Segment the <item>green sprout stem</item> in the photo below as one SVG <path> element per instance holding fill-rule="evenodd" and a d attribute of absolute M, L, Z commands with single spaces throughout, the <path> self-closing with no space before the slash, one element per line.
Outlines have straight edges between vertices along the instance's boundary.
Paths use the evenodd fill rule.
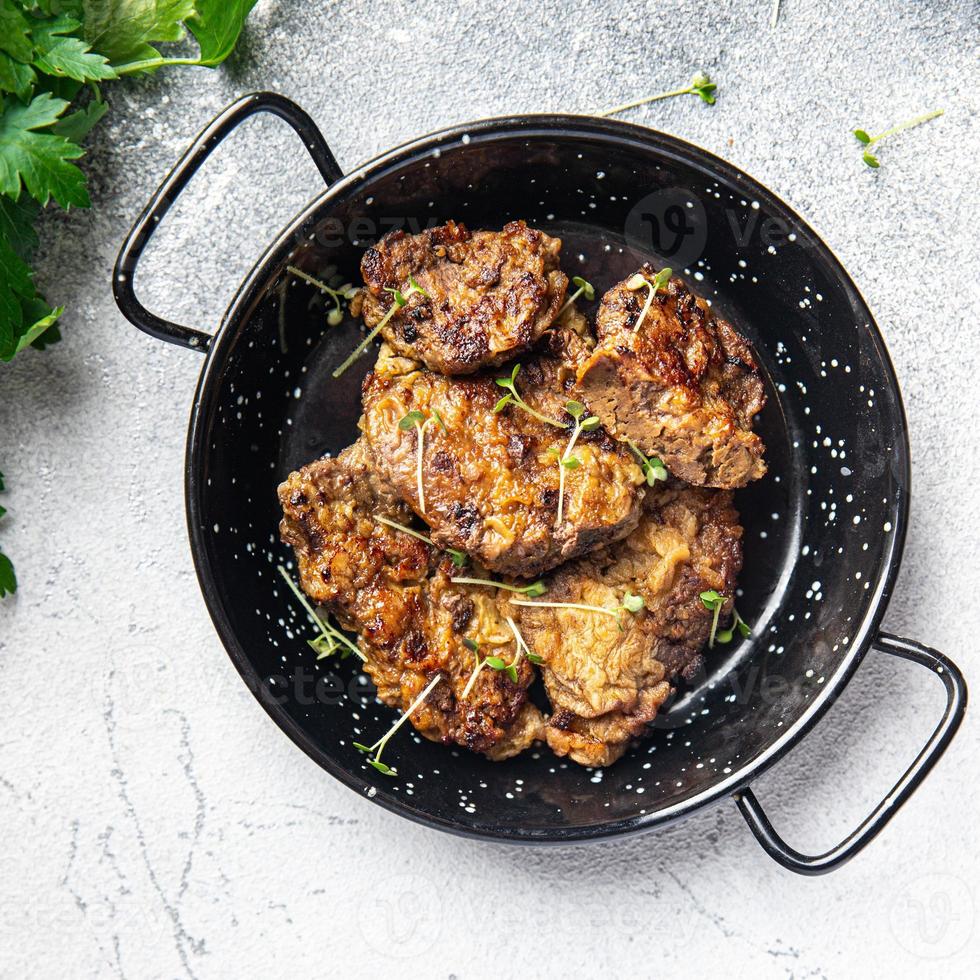
<path fill-rule="evenodd" d="M 472 644 L 475 661 L 473 670 L 461 694 L 460 700 L 466 701 L 474 685 L 481 670 L 486 664 L 486 660 L 481 658 L 479 652 L 479 647 L 474 643 Z"/>
<path fill-rule="evenodd" d="M 333 289 L 320 280 L 291 265 L 287 265 L 287 271 L 319 289 L 330 297 L 335 307 L 328 314 L 327 321 L 330 326 L 336 326 L 341 322 L 343 313 L 343 301 L 350 299 L 354 290 L 349 284 L 339 289 Z"/>
<path fill-rule="evenodd" d="M 717 85 L 711 82 L 709 77 L 704 72 L 698 72 L 693 77 L 688 86 L 650 96 L 623 104 L 598 112 L 598 116 L 605 117 L 613 115 L 657 101 L 688 94 L 694 94 L 707 104 L 714 104 Z"/>
<path fill-rule="evenodd" d="M 628 592 L 624 598 L 624 603 L 612 608 L 586 604 L 562 602 L 543 602 L 528 600 L 510 600 L 515 605 L 530 607 L 553 608 L 563 608 L 600 613 L 613 617 L 622 632 L 621 613 L 625 611 L 635 614 L 644 607 L 643 599 Z"/>
<path fill-rule="evenodd" d="M 539 580 L 527 586 L 521 587 L 486 579 L 466 577 L 453 577 L 450 581 L 456 584 L 467 584 L 488 586 L 519 594 L 531 596 L 538 596 L 543 594 L 548 590 L 543 581 Z"/>
<path fill-rule="evenodd" d="M 399 303 L 395 302 L 374 328 L 373 327 L 354 350 L 331 374 L 334 379 L 339 378 L 364 352 L 378 334 L 390 320 L 399 307 Z"/>
<path fill-rule="evenodd" d="M 649 458 L 638 448 L 632 440 L 626 439 L 627 444 L 639 461 L 641 469 L 645 476 L 647 484 L 652 487 L 659 480 L 667 480 L 669 473 L 662 461 L 658 458 Z"/>
<path fill-rule="evenodd" d="M 431 538 L 417 531 L 397 522 L 379 515 L 375 514 L 374 518 L 377 522 L 403 532 L 435 548 L 437 547 L 434 543 Z M 465 565 L 467 556 L 462 551 L 455 549 L 443 549 L 449 555 L 453 562 L 458 567 L 462 567 Z"/>
<path fill-rule="evenodd" d="M 654 298 L 657 292 L 665 288 L 672 274 L 672 270 L 666 266 L 656 274 L 652 282 L 641 273 L 636 273 L 626 282 L 626 288 L 633 291 L 646 287 L 648 291 L 647 297 L 638 319 L 632 331 L 637 334 L 651 307 Z"/>
<path fill-rule="evenodd" d="M 323 653 L 323 656 L 335 649 L 338 644 L 343 644 L 362 661 L 366 660 L 365 656 L 349 638 L 319 617 L 305 595 L 293 580 L 284 566 L 279 565 L 278 570 L 319 630 L 327 648 Z"/>
<path fill-rule="evenodd" d="M 751 629 L 734 608 L 732 609 L 733 619 L 731 626 L 726 630 L 718 631 L 718 624 L 721 610 L 728 598 L 714 590 L 708 590 L 700 593 L 701 600 L 706 609 L 713 612 L 712 623 L 708 643 L 709 648 L 713 648 L 716 641 L 720 643 L 730 643 L 736 629 L 744 637 L 748 637 L 751 633 Z"/>
<path fill-rule="evenodd" d="M 370 764 L 384 774 L 393 776 L 397 775 L 397 769 L 384 765 L 381 761 L 381 755 L 388 742 L 411 715 L 425 700 L 442 678 L 442 673 L 435 676 L 404 713 L 399 717 L 386 734 L 370 747 L 354 742 L 354 746 L 360 750 L 369 754 L 375 753 L 374 758 L 369 760 Z"/>
<path fill-rule="evenodd" d="M 565 424 L 550 418 L 538 412 L 529 406 L 521 397 L 517 391 L 515 382 L 521 366 L 520 364 L 515 364 L 510 377 L 495 379 L 495 383 L 509 393 L 498 401 L 493 410 L 496 415 L 509 404 L 515 404 L 533 417 L 546 424 L 563 429 L 568 428 Z"/>
<path fill-rule="evenodd" d="M 881 140 L 934 119 L 943 115 L 945 110 L 939 109 L 913 118 L 897 125 L 875 136 L 870 136 L 866 131 L 859 129 L 853 131 L 854 136 L 865 148 L 863 152 L 863 160 L 870 167 L 876 170 L 879 166 L 879 162 L 876 156 L 870 152 L 869 147 Z"/>
<path fill-rule="evenodd" d="M 585 410 L 581 403 L 569 400 L 566 404 L 566 411 L 572 416 L 575 421 L 573 433 L 563 453 L 558 458 L 559 474 L 558 506 L 555 526 L 561 526 L 563 515 L 565 476 L 566 469 L 574 468 L 579 464 L 579 460 L 571 454 L 577 440 L 582 431 L 594 431 L 600 424 L 600 420 L 595 416 L 583 417 Z"/>
<path fill-rule="evenodd" d="M 575 292 L 568 297 L 565 302 L 556 315 L 555 320 L 559 319 L 565 311 L 567 309 L 572 306 L 579 297 L 584 294 L 589 301 L 595 298 L 594 288 L 591 283 L 579 277 L 573 277 L 572 282 L 577 287 Z"/>

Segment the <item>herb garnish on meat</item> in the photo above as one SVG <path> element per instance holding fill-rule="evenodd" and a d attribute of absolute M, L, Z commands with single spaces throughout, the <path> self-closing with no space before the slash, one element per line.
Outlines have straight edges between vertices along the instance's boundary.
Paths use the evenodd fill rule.
<path fill-rule="evenodd" d="M 511 600 L 513 604 L 523 606 L 532 607 L 565 608 L 602 613 L 611 616 L 617 620 L 617 624 L 622 631 L 621 612 L 637 613 L 643 609 L 645 604 L 643 598 L 627 591 L 621 604 L 612 608 L 587 604 L 566 602 L 547 602 L 516 600 Z"/>
<path fill-rule="evenodd" d="M 566 406 L 566 411 L 575 421 L 573 433 L 563 453 L 559 455 L 557 449 L 553 448 L 547 451 L 557 458 L 559 466 L 559 476 L 558 507 L 556 521 L 556 527 L 562 523 L 563 514 L 565 471 L 569 469 L 577 469 L 581 464 L 581 460 L 571 454 L 578 437 L 583 431 L 590 432 L 598 428 L 600 424 L 599 417 L 591 416 L 582 419 L 586 407 L 582 403 L 575 401 L 567 401 Z"/>
<path fill-rule="evenodd" d="M 648 294 L 640 315 L 633 328 L 634 333 L 638 332 L 652 304 L 653 299 L 657 291 L 665 288 L 672 274 L 671 268 L 665 267 L 656 274 L 652 283 L 640 273 L 634 274 L 626 283 L 626 288 L 632 291 L 640 290 L 645 286 L 648 290 Z"/>
<path fill-rule="evenodd" d="M 431 415 L 427 417 L 423 412 L 417 410 L 407 413 L 398 423 L 399 430 L 409 431 L 414 427 L 417 432 L 416 457 L 416 467 L 417 489 L 420 511 L 424 515 L 425 509 L 423 478 L 424 433 L 429 424 L 435 421 L 444 433 L 448 431 L 442 419 L 437 410 L 431 409 Z"/>
<path fill-rule="evenodd" d="M 700 594 L 701 601 L 708 610 L 714 613 L 708 643 L 709 648 L 713 648 L 716 641 L 720 643 L 727 643 L 731 641 L 736 628 L 743 638 L 750 636 L 751 630 L 747 623 L 740 617 L 737 611 L 733 608 L 733 621 L 731 627 L 726 630 L 718 630 L 719 614 L 727 598 L 714 590 L 708 590 Z"/>
<path fill-rule="evenodd" d="M 576 291 L 569 296 L 558 312 L 555 318 L 557 320 L 583 293 L 588 301 L 592 301 L 595 295 L 594 286 L 583 278 L 578 276 L 572 276 L 572 282 L 576 287 Z"/>
<path fill-rule="evenodd" d="M 487 579 L 460 577 L 455 577 L 450 580 L 456 584 L 464 584 L 483 585 L 497 588 L 519 594 L 536 597 L 545 593 L 547 589 L 543 581 L 539 580 L 527 586 L 519 587 Z"/>
<path fill-rule="evenodd" d="M 655 457 L 647 457 L 636 445 L 632 440 L 626 439 L 627 444 L 639 460 L 640 466 L 648 485 L 652 487 L 658 481 L 667 480 L 669 473 L 666 467 L 660 459 Z"/>
<path fill-rule="evenodd" d="M 379 515 L 374 515 L 374 519 L 380 523 L 401 531 L 422 541 L 433 547 L 437 547 L 434 543 L 431 538 L 417 531 L 399 523 Z M 454 565 L 460 568 L 464 567 L 467 561 L 467 557 L 464 552 L 456 549 L 447 548 L 443 549 L 450 557 Z"/>
<path fill-rule="evenodd" d="M 494 414 L 501 412 L 506 406 L 513 403 L 538 420 L 549 425 L 559 428 L 566 428 L 565 424 L 550 418 L 538 412 L 529 406 L 521 397 L 516 388 L 515 382 L 521 366 L 518 362 L 514 367 L 509 378 L 501 378 L 495 379 L 495 383 L 509 393 L 498 401 L 493 410 Z"/>

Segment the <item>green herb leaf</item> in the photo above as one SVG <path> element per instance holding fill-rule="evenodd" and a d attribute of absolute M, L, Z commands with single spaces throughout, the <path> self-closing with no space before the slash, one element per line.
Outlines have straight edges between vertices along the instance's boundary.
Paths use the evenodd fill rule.
<path fill-rule="evenodd" d="M 622 605 L 625 610 L 631 613 L 636 613 L 643 609 L 645 604 L 644 600 L 641 596 L 633 594 L 627 591 L 624 597 Z"/>
<path fill-rule="evenodd" d="M 479 647 L 477 643 L 470 638 L 466 637 L 462 641 L 464 646 L 468 649 L 475 653 L 479 653 Z"/>
<path fill-rule="evenodd" d="M 590 301 L 594 299 L 595 293 L 594 286 L 583 278 L 578 276 L 572 276 L 572 282 L 586 299 Z"/>
<path fill-rule="evenodd" d="M 433 417 L 443 432 L 444 433 L 448 433 L 448 430 L 439 412 L 434 407 L 431 411 Z"/>
<path fill-rule="evenodd" d="M 90 45 L 80 38 L 72 35 L 81 27 L 81 23 L 72 17 L 63 14 L 49 20 L 35 21 L 32 30 L 33 40 L 37 53 L 34 63 L 39 70 L 54 76 L 71 78 L 82 82 L 115 79 L 117 75 L 104 56 L 92 51 Z"/>
<path fill-rule="evenodd" d="M 507 666 L 505 662 L 502 658 L 496 656 L 486 657 L 485 661 L 486 665 L 496 670 L 504 670 Z"/>
<path fill-rule="evenodd" d="M 518 676 L 516 666 L 512 665 L 507 665 L 505 668 L 505 672 L 509 678 L 514 684 L 518 683 Z"/>
<path fill-rule="evenodd" d="M 397 776 L 397 769 L 389 767 L 378 759 L 368 760 L 370 765 L 383 774 L 387 776 Z"/>
<path fill-rule="evenodd" d="M 500 412 L 511 402 L 512 398 L 511 394 L 507 394 L 497 402 L 493 409 L 493 413 L 496 414 Z M 498 378 L 497 384 L 500 383 Z"/>
<path fill-rule="evenodd" d="M 653 285 L 655 291 L 660 291 L 666 288 L 672 275 L 672 269 L 668 267 L 664 267 L 654 276 Z"/>
<path fill-rule="evenodd" d="M 861 144 L 870 144 L 871 138 L 867 132 L 860 129 L 855 129 L 853 134 Z"/>
<path fill-rule="evenodd" d="M 525 655 L 526 655 L 527 659 L 534 664 L 539 665 L 543 663 L 543 658 L 533 652 L 527 651 Z"/>
<path fill-rule="evenodd" d="M 194 14 L 186 18 L 187 25 L 197 41 L 200 49 L 198 64 L 213 67 L 223 62 L 235 47 L 246 20 L 258 0 L 193 0 Z"/>
<path fill-rule="evenodd" d="M 567 413 L 577 420 L 581 416 L 585 409 L 583 404 L 577 401 L 567 401 L 565 407 Z"/>
<path fill-rule="evenodd" d="M 547 591 L 547 587 L 543 581 L 539 580 L 534 583 L 523 590 L 525 595 L 532 597 L 538 597 L 542 595 Z"/>
<path fill-rule="evenodd" d="M 573 470 L 581 466 L 581 460 L 577 457 L 571 456 L 562 461 L 561 465 L 566 469 Z"/>
<path fill-rule="evenodd" d="M 751 634 L 751 629 L 747 623 L 739 617 L 737 624 L 738 630 L 742 637 L 747 639 Z"/>
<path fill-rule="evenodd" d="M 594 431 L 600 427 L 601 423 L 600 419 L 595 416 L 591 416 L 582 421 L 581 426 L 582 431 L 586 432 L 590 432 Z"/>
<path fill-rule="evenodd" d="M 85 176 L 70 161 L 83 155 L 83 149 L 63 137 L 35 131 L 51 126 L 66 109 L 69 103 L 46 92 L 37 96 L 26 106 L 14 100 L 7 103 L 0 118 L 0 192 L 18 200 L 22 182 L 31 195 L 44 206 L 52 196 L 63 207 L 77 206 L 88 207 L 90 202 L 85 186 Z"/>
<path fill-rule="evenodd" d="M 399 420 L 398 424 L 398 428 L 403 431 L 408 431 L 414 428 L 415 424 L 420 424 L 425 421 L 425 415 L 420 411 L 416 410 L 408 413 Z"/>
<path fill-rule="evenodd" d="M 876 156 L 871 153 L 867 150 L 865 150 L 862 155 L 863 161 L 871 168 L 875 169 L 879 168 L 880 164 Z"/>
<path fill-rule="evenodd" d="M 465 566 L 467 562 L 467 555 L 462 551 L 454 549 L 446 549 L 446 553 L 450 556 L 452 562 L 456 567 L 461 568 Z"/>
<path fill-rule="evenodd" d="M 700 598 L 705 607 L 709 610 L 713 610 L 721 606 L 725 602 L 725 597 L 721 595 L 715 590 L 710 590 L 700 593 Z"/>
<path fill-rule="evenodd" d="M 82 108 L 60 118 L 51 128 L 51 132 L 77 143 L 81 141 L 103 116 L 108 109 L 108 104 L 103 101 L 93 100 Z"/>
<path fill-rule="evenodd" d="M 31 26 L 26 16 L 8 0 L 3 0 L 0 4 L 0 50 L 7 52 L 10 56 L 20 62 L 28 63 L 33 59 L 34 48 L 30 36 Z"/>
<path fill-rule="evenodd" d="M 153 71 L 166 61 L 152 45 L 157 42 L 180 41 L 185 35 L 182 22 L 195 15 L 195 0 L 113 0 L 106 2 L 86 0 L 83 37 L 120 72 Z"/>
<path fill-rule="evenodd" d="M 410 275 L 408 279 L 410 286 L 408 292 L 410 293 L 414 292 L 420 294 L 426 298 L 431 299 L 428 293 L 421 287 L 419 285 L 414 278 Z"/>

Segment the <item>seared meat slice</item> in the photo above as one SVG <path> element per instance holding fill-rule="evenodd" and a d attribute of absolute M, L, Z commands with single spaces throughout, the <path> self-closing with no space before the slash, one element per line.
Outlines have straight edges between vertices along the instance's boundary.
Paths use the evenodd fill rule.
<path fill-rule="evenodd" d="M 283 541 L 295 549 L 302 588 L 316 602 L 326 607 L 344 628 L 359 633 L 359 647 L 366 657 L 365 672 L 374 680 L 381 701 L 404 712 L 438 672 L 444 679 L 410 718 L 412 723 L 425 737 L 445 743 L 455 743 L 499 760 L 519 753 L 541 735 L 542 717 L 525 695 L 535 671 L 525 658 L 519 662 L 516 684 L 504 673 L 484 667 L 464 699 L 462 695 L 474 669 L 474 654 L 462 644 L 465 637 L 479 644 L 482 656 L 497 655 L 512 663 L 515 653 L 514 637 L 487 588 L 453 585 L 449 580 L 455 570 L 449 558 L 424 542 L 374 520 L 376 514 L 409 526 L 412 514 L 383 487 L 373 473 L 363 439 L 333 459 L 321 459 L 292 474 L 278 489 L 284 515 L 280 528 Z"/>
<path fill-rule="evenodd" d="M 510 604 L 519 615 L 519 629 L 534 652 L 543 659 L 542 674 L 554 711 L 545 735 L 553 751 L 586 765 L 607 765 L 619 758 L 631 742 L 642 736 L 671 690 L 671 680 L 679 675 L 691 678 L 701 668 L 701 649 L 709 637 L 712 615 L 700 600 L 700 593 L 712 589 L 727 597 L 722 613 L 730 612 L 737 574 L 741 566 L 741 526 L 729 492 L 674 486 L 647 497 L 644 514 L 635 530 L 623 541 L 562 567 L 549 580 L 547 594 L 534 602 L 571 602 L 612 609 L 621 604 L 626 591 L 643 597 L 646 606 L 636 614 L 621 612 L 622 631 L 613 616 L 583 610 Z"/>
<path fill-rule="evenodd" d="M 391 358 L 384 349 L 375 370 L 364 382 L 364 415 L 361 422 L 379 472 L 429 525 L 436 545 L 464 550 L 489 569 L 516 576 L 535 577 L 566 560 L 626 536 L 640 518 L 643 476 L 630 452 L 601 429 L 581 435 L 573 450 L 581 465 L 565 471 L 562 522 L 557 523 L 560 475 L 557 456 L 548 451 L 564 452 L 572 431 L 540 421 L 513 404 L 496 414 L 493 409 L 504 392 L 489 375 L 453 379 L 426 371 L 404 358 Z M 548 332 L 544 350 L 524 363 L 516 382 L 526 402 L 545 416 L 570 423 L 564 404 L 570 399 L 576 366 L 588 355 L 589 343 L 568 328 Z M 422 438 L 422 505 L 418 489 L 418 430 L 399 428 L 399 421 L 411 411 L 442 423 L 427 425 Z"/>
<path fill-rule="evenodd" d="M 657 294 L 639 323 L 649 292 L 647 285 L 631 290 L 626 279 L 604 294 L 597 317 L 597 348 L 578 374 L 584 399 L 616 438 L 632 441 L 647 454 L 659 456 L 672 473 L 691 484 L 734 489 L 764 475 L 763 441 L 751 431 L 754 416 L 765 404 L 764 388 L 752 350 L 740 335 L 675 277 Z M 639 274 L 645 282 L 653 283 L 654 271 L 647 264 Z"/>
<path fill-rule="evenodd" d="M 498 365 L 524 353 L 553 322 L 564 302 L 568 280 L 558 265 L 561 241 L 516 220 L 499 231 L 468 231 L 464 225 L 453 222 L 411 236 L 401 230 L 390 232 L 364 254 L 361 265 L 365 285 L 361 309 L 366 327 L 375 328 L 396 302 L 391 290 L 398 289 L 408 301 L 405 306 L 397 309 L 380 333 L 397 353 L 420 360 L 433 371 L 451 375 L 471 373 L 483 367 Z M 423 292 L 412 290 L 412 280 Z"/>

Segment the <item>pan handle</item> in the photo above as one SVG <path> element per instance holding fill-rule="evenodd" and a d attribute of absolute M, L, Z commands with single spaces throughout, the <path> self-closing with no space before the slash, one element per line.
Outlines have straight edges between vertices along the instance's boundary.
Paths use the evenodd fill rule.
<path fill-rule="evenodd" d="M 821 855 L 807 855 L 789 846 L 776 832 L 751 788 L 747 787 L 734 794 L 736 804 L 756 837 L 768 855 L 788 870 L 805 875 L 817 875 L 835 870 L 859 852 L 880 832 L 926 776 L 944 752 L 961 722 L 967 705 L 967 687 L 960 669 L 944 655 L 919 643 L 881 632 L 872 644 L 874 649 L 912 661 L 936 673 L 946 687 L 947 701 L 943 716 L 927 742 L 905 773 L 865 820 L 844 841 Z"/>
<path fill-rule="evenodd" d="M 160 185 L 129 233 L 119 252 L 113 274 L 113 293 L 119 309 L 128 320 L 144 332 L 160 340 L 207 352 L 212 338 L 208 333 L 163 319 L 145 308 L 136 297 L 134 288 L 135 272 L 143 251 L 162 219 L 192 177 L 214 150 L 243 120 L 259 112 L 268 112 L 286 121 L 303 141 L 314 163 L 328 186 L 340 179 L 343 175 L 329 147 L 310 116 L 293 102 L 276 93 L 260 92 L 244 96 L 223 110 L 200 134 Z"/>

